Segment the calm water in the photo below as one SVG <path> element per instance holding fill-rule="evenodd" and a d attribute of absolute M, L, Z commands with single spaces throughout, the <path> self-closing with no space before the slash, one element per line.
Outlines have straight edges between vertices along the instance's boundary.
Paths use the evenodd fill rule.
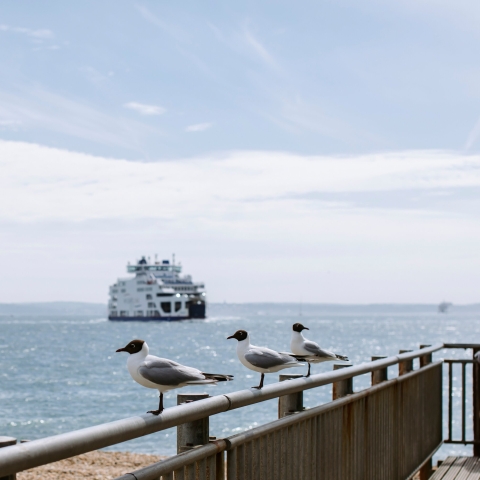
<path fill-rule="evenodd" d="M 284 351 L 289 350 L 291 324 L 300 321 L 310 328 L 308 336 L 327 348 L 350 357 L 356 364 L 368 361 L 372 355 L 393 355 L 400 349 L 414 349 L 421 343 L 452 342 L 480 342 L 480 306 L 455 307 L 447 314 L 438 314 L 433 306 L 347 306 L 303 305 L 301 316 L 298 306 L 265 304 L 233 305 L 209 305 L 208 320 L 165 323 L 120 323 L 84 316 L 52 317 L 0 317 L 0 434 L 31 440 L 144 413 L 157 407 L 157 393 L 135 384 L 126 370 L 126 355 L 114 351 L 134 338 L 146 339 L 152 354 L 169 358 L 208 371 L 235 375 L 235 381 L 213 387 L 193 387 L 182 390 L 214 395 L 258 385 L 259 375 L 244 368 L 238 361 L 235 353 L 236 341 L 225 338 L 241 328 L 250 331 L 253 343 Z M 211 417 L 211 435 L 226 436 L 276 419 L 276 400 Z M 175 428 L 118 445 L 111 449 L 163 454 L 175 454 Z M 329 386 L 305 392 L 305 405 L 310 406 L 329 401 L 331 394 Z M 176 403 L 177 390 L 165 395 L 166 408 Z M 313 373 L 331 370 L 331 364 L 311 366 Z M 356 390 L 367 385 L 369 380 L 365 375 L 354 382 Z M 470 449 L 444 447 L 444 452 L 470 452 Z M 277 381 L 277 374 L 266 375 L 266 384 Z M 305 368 L 289 369 L 289 373 L 302 373 Z M 390 369 L 389 376 L 396 376 L 396 369 Z M 441 358 L 444 351 L 435 356 Z"/>

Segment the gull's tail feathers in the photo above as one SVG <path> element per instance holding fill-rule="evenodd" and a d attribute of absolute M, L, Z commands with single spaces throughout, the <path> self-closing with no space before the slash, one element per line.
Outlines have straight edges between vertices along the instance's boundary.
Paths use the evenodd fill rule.
<path fill-rule="evenodd" d="M 234 375 L 215 374 L 202 372 L 203 375 L 209 380 L 213 380 L 218 382 L 227 381 L 231 381 L 234 379 Z"/>
<path fill-rule="evenodd" d="M 337 354 L 336 355 L 337 359 L 343 361 L 348 362 L 350 361 L 348 357 L 346 356 L 341 355 Z"/>

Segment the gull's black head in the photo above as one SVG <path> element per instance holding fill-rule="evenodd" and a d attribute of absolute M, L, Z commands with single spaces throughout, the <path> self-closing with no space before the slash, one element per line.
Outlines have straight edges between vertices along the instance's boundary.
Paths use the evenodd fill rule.
<path fill-rule="evenodd" d="M 236 338 L 238 341 L 242 341 L 248 338 L 248 333 L 244 330 L 239 330 L 235 332 L 235 334 L 228 337 L 226 338 L 228 339 Z"/>
<path fill-rule="evenodd" d="M 292 328 L 294 329 L 292 330 L 300 333 L 303 330 L 309 330 L 308 328 L 299 323 L 295 323 Z"/>
<path fill-rule="evenodd" d="M 122 352 L 124 351 L 130 353 L 128 354 L 133 354 L 137 353 L 141 351 L 145 341 L 137 339 L 130 341 L 125 347 L 116 350 L 116 352 Z"/>

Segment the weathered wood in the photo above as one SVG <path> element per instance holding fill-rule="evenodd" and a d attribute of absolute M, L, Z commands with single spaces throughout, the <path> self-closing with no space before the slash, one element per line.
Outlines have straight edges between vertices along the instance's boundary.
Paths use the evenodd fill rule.
<path fill-rule="evenodd" d="M 216 460 L 215 458 L 216 464 L 216 469 L 215 474 L 216 472 L 215 478 L 210 479 L 213 480 L 225 480 L 226 469 L 225 460 L 225 454 L 222 450 L 222 452 L 216 454 Z"/>
<path fill-rule="evenodd" d="M 13 437 L 4 436 L 0 436 L 0 448 L 6 447 L 9 446 L 14 445 L 17 443 L 17 439 Z M 13 474 L 1 477 L 0 476 L 0 480 L 15 480 L 16 478 L 16 474 Z"/>
<path fill-rule="evenodd" d="M 339 381 L 333 383 L 332 394 L 332 399 L 335 400 L 343 397 L 353 393 L 353 377 L 348 379 Z M 333 364 L 333 370 L 339 370 L 337 369 L 352 367 L 350 365 Z"/>
<path fill-rule="evenodd" d="M 476 353 L 480 352 L 480 348 L 473 348 L 473 372 L 472 376 L 473 390 L 473 433 L 474 441 L 480 442 L 480 364 L 475 358 Z M 475 457 L 480 457 L 480 443 L 475 443 L 473 449 L 473 453 Z"/>
<path fill-rule="evenodd" d="M 413 360 L 407 360 L 399 362 L 398 366 L 399 370 L 399 376 L 403 375 L 411 371 L 413 371 Z M 399 354 L 410 352 L 413 350 L 399 350 Z"/>
<path fill-rule="evenodd" d="M 420 357 L 419 356 L 420 368 L 432 363 L 432 354 L 430 353 Z M 430 345 L 425 345 L 423 344 L 419 346 L 420 348 L 421 349 L 426 348 L 432 346 Z"/>
<path fill-rule="evenodd" d="M 371 372 L 371 382 L 372 386 L 388 380 L 388 369 L 386 367 Z M 386 356 L 372 356 L 370 360 L 374 361 L 382 359 L 387 358 Z"/>
<path fill-rule="evenodd" d="M 430 480 L 454 480 L 462 473 L 462 469 L 465 473 L 464 467 L 469 457 L 452 457 L 450 456 L 442 463 L 432 477 L 430 477 Z"/>
<path fill-rule="evenodd" d="M 177 454 L 191 449 L 199 445 L 204 445 L 209 443 L 209 416 L 201 419 L 186 423 L 177 426 Z M 177 405 L 179 405 L 207 398 L 210 396 L 205 393 L 195 394 L 191 393 L 177 394 Z"/>
<path fill-rule="evenodd" d="M 279 397 L 278 402 L 278 418 L 282 418 L 287 415 L 291 415 L 293 413 L 299 412 L 303 410 L 303 391 L 301 391 L 296 393 Z M 302 378 L 304 376 L 300 374 L 282 374 L 278 376 L 280 382 L 292 379 L 298 378 Z"/>
<path fill-rule="evenodd" d="M 478 480 L 480 477 L 480 459 L 477 457 L 473 457 L 475 461 L 475 463 L 470 467 L 470 471 L 468 475 L 465 479 L 466 480 Z"/>
<path fill-rule="evenodd" d="M 432 459 L 430 458 L 421 468 L 419 472 L 419 480 L 427 480 L 430 478 L 432 471 Z"/>
<path fill-rule="evenodd" d="M 468 477 L 470 472 L 474 469 L 477 462 L 478 462 L 478 458 L 476 457 L 467 457 L 467 458 L 461 469 L 459 474 L 457 475 L 457 479 L 455 480 L 464 480 Z M 478 480 L 478 473 L 477 475 L 477 480 Z"/>
<path fill-rule="evenodd" d="M 443 462 L 439 463 L 439 464 L 436 471 L 430 478 L 430 480 L 442 480 L 448 471 L 455 461 L 457 457 L 449 456 Z"/>

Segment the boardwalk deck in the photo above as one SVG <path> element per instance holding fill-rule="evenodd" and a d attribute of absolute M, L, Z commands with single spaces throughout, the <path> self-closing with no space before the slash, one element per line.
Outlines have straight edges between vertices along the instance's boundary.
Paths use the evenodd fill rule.
<path fill-rule="evenodd" d="M 454 457 L 450 456 L 441 464 L 433 476 L 428 480 L 480 480 L 480 457 Z"/>

